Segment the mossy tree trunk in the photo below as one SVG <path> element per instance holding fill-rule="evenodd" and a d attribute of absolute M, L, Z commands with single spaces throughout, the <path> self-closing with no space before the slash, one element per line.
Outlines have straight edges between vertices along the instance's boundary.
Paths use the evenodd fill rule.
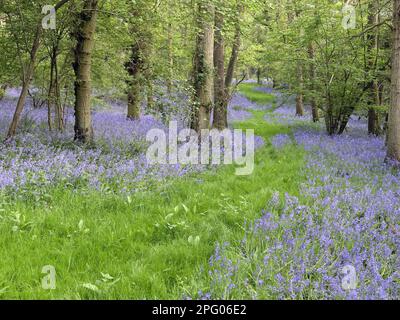
<path fill-rule="evenodd" d="M 215 31 L 214 54 L 214 65 L 215 69 L 214 88 L 214 120 L 213 127 L 217 129 L 222 130 L 228 127 L 228 106 L 232 93 L 232 84 L 237 63 L 241 44 L 241 17 L 244 7 L 242 3 L 238 0 L 237 5 L 237 13 L 235 21 L 235 32 L 231 55 L 229 61 L 226 73 L 224 64 L 225 58 L 225 46 L 224 37 L 222 31 L 224 24 L 224 14 L 218 9 L 215 14 Z"/>
<path fill-rule="evenodd" d="M 225 83 L 225 65 L 224 67 L 225 49 L 224 38 L 222 29 L 224 24 L 224 15 L 220 10 L 216 10 L 215 19 L 215 30 L 214 53 L 214 65 L 215 69 L 214 88 L 214 116 L 213 127 L 217 129 L 221 130 L 225 129 L 228 125 L 227 120 L 227 103 L 228 105 Z"/>
<path fill-rule="evenodd" d="M 141 82 L 143 62 L 143 59 L 141 50 L 141 46 L 139 42 L 135 42 L 135 44 L 131 46 L 131 54 L 130 61 L 126 64 L 126 68 L 130 77 L 128 81 L 128 103 L 127 118 L 131 120 L 136 120 L 140 118 L 140 114 L 141 110 L 140 108 L 141 98 L 141 93 L 142 89 Z"/>
<path fill-rule="evenodd" d="M 94 38 L 96 27 L 98 0 L 86 0 L 83 9 L 79 15 L 77 25 L 77 29 L 75 33 L 76 45 L 74 52 L 74 56 L 75 60 L 73 66 L 75 74 L 75 140 L 84 143 L 89 143 L 93 141 L 93 132 L 91 114 L 91 92 L 92 88 L 91 79 L 92 54 L 94 45 Z"/>
<path fill-rule="evenodd" d="M 191 126 L 193 129 L 199 133 L 204 129 L 209 129 L 210 125 L 210 115 L 213 104 L 213 82 L 214 78 L 213 67 L 214 37 L 214 17 L 215 9 L 212 3 L 204 0 L 200 0 L 198 3 L 198 33 L 196 43 L 193 78 L 194 82 L 193 86 L 195 91 L 194 98 L 194 107 Z"/>

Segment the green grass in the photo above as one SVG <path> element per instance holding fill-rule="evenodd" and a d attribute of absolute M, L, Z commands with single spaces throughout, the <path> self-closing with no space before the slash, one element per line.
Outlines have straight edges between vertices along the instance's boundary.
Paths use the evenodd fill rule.
<path fill-rule="evenodd" d="M 278 133 L 288 132 L 288 128 L 280 125 L 268 124 L 263 120 L 264 112 L 254 112 L 254 118 L 236 125 L 241 128 L 255 128 L 256 134 L 266 138 L 266 146 L 257 151 L 255 170 L 251 176 L 241 177 L 235 175 L 233 166 L 222 167 L 216 171 L 167 181 L 146 191 L 136 193 L 129 197 L 86 190 L 75 191 L 58 188 L 51 189 L 42 201 L 7 200 L 4 196 L 0 200 L 0 299 L 166 299 L 181 298 L 183 293 L 205 287 L 199 270 L 207 267 L 207 263 L 215 248 L 216 243 L 228 241 L 234 244 L 243 238 L 245 221 L 252 221 L 261 216 L 261 212 L 274 191 L 299 195 L 299 185 L 304 179 L 301 168 L 304 164 L 304 151 L 296 147 L 286 152 L 274 151 L 268 139 Z M 45 275 L 40 272 L 45 265 L 55 266 L 57 274 L 57 289 L 48 291 L 42 289 L 41 280 Z M 257 92 L 251 97 L 259 102 L 272 101 L 271 95 L 263 98 Z M 241 90 L 245 94 L 250 86 L 242 85 Z"/>
<path fill-rule="evenodd" d="M 271 104 L 274 102 L 274 98 L 272 95 L 266 94 L 260 91 L 254 90 L 258 87 L 260 87 L 261 86 L 255 83 L 243 83 L 239 85 L 239 92 L 246 96 L 248 99 L 261 105 L 266 105 Z"/>

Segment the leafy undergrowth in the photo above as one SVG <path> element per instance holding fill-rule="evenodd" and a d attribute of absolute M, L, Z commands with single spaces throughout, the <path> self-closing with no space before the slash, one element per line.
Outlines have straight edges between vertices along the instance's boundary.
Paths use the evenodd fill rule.
<path fill-rule="evenodd" d="M 270 143 L 272 137 L 280 133 L 289 133 L 288 127 L 280 124 L 266 124 L 264 120 L 265 111 L 253 111 L 254 117 L 234 126 L 244 128 L 254 128 L 256 134 L 264 138 L 267 144 L 256 152 L 255 172 L 250 176 L 237 177 L 233 166 L 222 167 L 216 171 L 168 179 L 157 184 L 153 184 L 131 195 L 110 193 L 83 186 L 77 189 L 58 187 L 37 190 L 33 195 L 25 196 L 22 190 L 19 197 L 0 196 L 0 298 L 37 299 L 146 299 L 157 298 L 164 299 L 181 298 L 193 287 L 200 288 L 205 286 L 198 278 L 199 272 L 206 266 L 215 249 L 217 243 L 240 241 L 245 233 L 244 223 L 260 218 L 262 209 L 275 192 L 299 195 L 299 184 L 306 179 L 301 169 L 304 165 L 304 150 L 294 146 L 284 153 L 276 151 Z M 55 266 L 57 274 L 56 290 L 42 290 L 41 279 L 47 275 L 40 272 L 45 265 Z M 264 98 L 257 98 L 259 103 L 272 102 L 272 96 L 264 94 Z"/>

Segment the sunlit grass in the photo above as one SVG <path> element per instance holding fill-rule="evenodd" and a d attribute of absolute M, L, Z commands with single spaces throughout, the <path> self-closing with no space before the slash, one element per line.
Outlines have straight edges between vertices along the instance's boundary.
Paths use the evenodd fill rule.
<path fill-rule="evenodd" d="M 266 105 L 271 104 L 274 100 L 274 96 L 260 91 L 254 90 L 258 87 L 260 87 L 261 86 L 255 83 L 241 83 L 238 88 L 239 92 L 246 96 L 248 99 L 261 105 Z"/>

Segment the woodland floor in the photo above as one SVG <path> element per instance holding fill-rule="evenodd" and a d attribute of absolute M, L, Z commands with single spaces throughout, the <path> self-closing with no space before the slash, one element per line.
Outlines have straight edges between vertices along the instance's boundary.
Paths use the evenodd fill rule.
<path fill-rule="evenodd" d="M 162 183 L 150 183 L 130 194 L 86 187 L 66 187 L 62 183 L 37 193 L 25 189 L 10 193 L 3 190 L 0 197 L 0 299 L 135 299 L 228 298 L 317 298 L 398 297 L 399 282 L 397 273 L 399 237 L 399 213 L 398 174 L 381 165 L 382 139 L 363 137 L 364 123 L 354 121 L 348 134 L 334 139 L 324 135 L 322 125 L 310 125 L 308 117 L 295 119 L 292 105 L 281 106 L 282 98 L 280 93 L 245 83 L 240 89 L 242 95 L 247 97 L 249 105 L 258 107 L 248 110 L 252 117 L 232 123 L 235 128 L 254 129 L 256 134 L 264 139 L 265 144 L 257 150 L 254 175 L 246 177 L 235 176 L 235 166 L 225 166 L 214 170 L 189 173 L 164 179 Z M 366 285 L 357 292 L 343 292 L 340 288 L 340 267 L 346 262 L 355 265 Z M 42 290 L 42 268 L 45 264 L 55 266 L 57 273 L 57 286 L 55 290 Z M 377 212 L 384 213 L 387 229 L 374 223 Z M 371 262 L 363 256 L 373 257 L 386 249 L 385 263 L 378 258 Z M 371 199 L 382 204 L 369 213 Z M 346 207 L 347 197 L 353 199 L 354 207 Z M 360 239 L 352 229 L 367 235 Z M 335 222 L 340 212 L 343 217 L 336 227 Z M 371 245 L 378 238 L 380 244 Z M 320 217 L 311 222 L 309 217 Z"/>

